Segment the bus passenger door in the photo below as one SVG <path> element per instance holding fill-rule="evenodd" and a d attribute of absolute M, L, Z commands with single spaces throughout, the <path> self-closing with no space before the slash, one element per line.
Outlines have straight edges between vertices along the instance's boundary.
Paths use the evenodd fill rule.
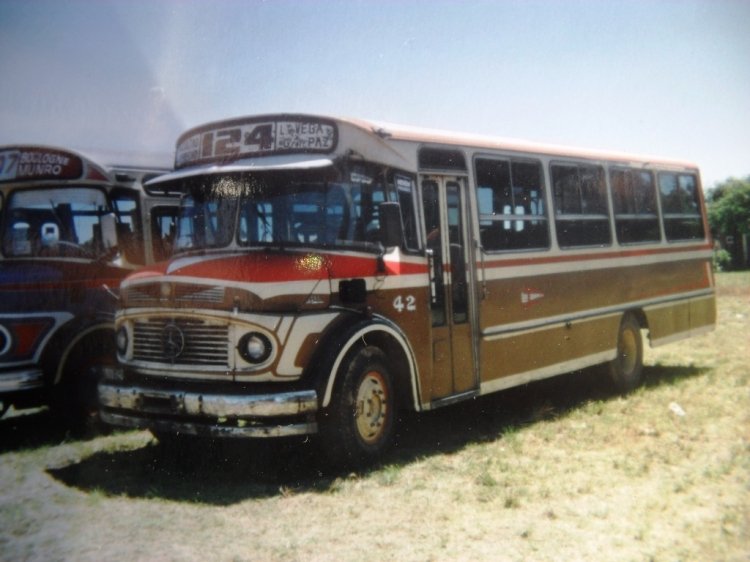
<path fill-rule="evenodd" d="M 432 358 L 433 376 L 430 395 L 432 400 L 450 397 L 474 390 L 478 387 L 474 357 L 472 300 L 469 289 L 472 285 L 468 240 L 466 180 L 462 178 L 443 176 L 425 176 L 422 181 L 423 205 L 427 236 L 427 245 L 430 263 L 432 335 Z"/>

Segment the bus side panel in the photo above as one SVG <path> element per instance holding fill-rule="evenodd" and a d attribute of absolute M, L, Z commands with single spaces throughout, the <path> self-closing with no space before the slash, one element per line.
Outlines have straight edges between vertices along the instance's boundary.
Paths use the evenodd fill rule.
<path fill-rule="evenodd" d="M 678 296 L 711 289 L 700 260 L 688 260 L 681 262 L 630 265 L 590 270 L 585 269 L 591 262 L 570 263 L 570 271 L 546 273 L 543 268 L 536 267 L 519 276 L 514 268 L 507 269 L 508 277 L 487 281 L 487 297 L 481 304 L 481 328 L 483 332 L 509 324 L 538 322 L 550 317 L 588 315 L 595 314 L 601 310 L 614 307 L 629 308 L 653 305 L 662 300 L 673 299 Z M 507 270 L 499 268 L 494 270 L 495 276 L 503 275 Z"/>
<path fill-rule="evenodd" d="M 579 364 L 607 361 L 606 352 L 615 349 L 620 319 L 626 310 L 645 310 L 653 344 L 666 343 L 659 341 L 677 334 L 690 335 L 691 329 L 712 324 L 711 302 L 703 292 L 710 290 L 710 280 L 706 276 L 703 259 L 669 260 L 659 255 L 644 264 L 641 257 L 612 260 L 612 267 L 599 267 L 605 260 L 584 259 L 564 265 L 525 265 L 518 267 L 496 267 L 488 271 L 487 298 L 481 302 L 480 324 L 482 336 L 481 363 L 481 377 L 483 381 L 545 368 L 550 371 L 556 363 L 563 368 L 578 368 Z"/>
<path fill-rule="evenodd" d="M 646 308 L 645 312 L 649 329 L 649 335 L 652 345 L 659 345 L 671 341 L 671 338 L 677 334 L 689 334 L 690 328 L 690 311 L 691 305 L 689 301 L 681 301 L 683 302 L 665 304 Z"/>
<path fill-rule="evenodd" d="M 417 282 L 405 283 L 390 278 L 392 288 L 380 288 L 368 295 L 367 304 L 372 312 L 388 319 L 398 325 L 411 345 L 417 368 L 419 397 L 422 404 L 427 403 L 445 381 L 436 381 L 432 375 L 434 358 L 430 333 L 430 296 L 427 274 Z"/>
<path fill-rule="evenodd" d="M 620 315 L 611 314 L 606 316 L 586 319 L 544 327 L 519 333 L 511 332 L 498 338 L 484 338 L 482 342 L 481 361 L 482 384 L 507 376 L 527 373 L 531 374 L 543 370 L 550 375 L 545 369 L 554 364 L 567 365 L 558 373 L 569 369 L 580 368 L 612 359 L 615 353 L 616 336 L 620 320 Z"/>
<path fill-rule="evenodd" d="M 712 330 L 716 323 L 716 315 L 717 317 L 715 295 L 702 298 L 691 300 L 690 315 L 691 328 L 694 330 L 703 328 Z"/>
<path fill-rule="evenodd" d="M 713 295 L 694 298 L 689 300 L 646 308 L 645 312 L 648 324 L 650 341 L 653 346 L 657 346 L 712 330 L 716 321 L 716 310 L 715 299 Z"/>

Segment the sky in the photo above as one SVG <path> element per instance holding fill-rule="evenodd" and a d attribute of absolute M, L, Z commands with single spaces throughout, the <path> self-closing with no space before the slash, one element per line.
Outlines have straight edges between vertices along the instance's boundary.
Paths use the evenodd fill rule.
<path fill-rule="evenodd" d="M 295 112 L 366 118 L 417 126 L 593 148 L 648 154 L 693 161 L 701 167 L 704 187 L 750 172 L 750 0 L 530 0 L 477 1 L 413 0 L 278 0 L 0 0 L 0 144 L 50 144 L 95 154 L 104 164 L 151 163 L 170 166 L 177 137 L 185 130 L 208 121 L 262 113 Z"/>

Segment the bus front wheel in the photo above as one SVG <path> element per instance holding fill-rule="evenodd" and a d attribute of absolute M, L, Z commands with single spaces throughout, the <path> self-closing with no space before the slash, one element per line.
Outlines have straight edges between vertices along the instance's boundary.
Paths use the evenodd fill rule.
<path fill-rule="evenodd" d="M 609 364 L 609 374 L 616 389 L 620 392 L 624 393 L 632 391 L 641 383 L 643 366 L 643 347 L 640 324 L 632 314 L 626 314 L 621 321 L 617 341 L 617 355 Z"/>
<path fill-rule="evenodd" d="M 395 408 L 394 390 L 386 356 L 379 348 L 368 346 L 357 351 L 348 363 L 337 382 L 330 404 L 320 420 L 320 432 L 325 451 L 330 459 L 338 464 L 357 466 L 375 461 L 391 444 L 394 432 Z"/>

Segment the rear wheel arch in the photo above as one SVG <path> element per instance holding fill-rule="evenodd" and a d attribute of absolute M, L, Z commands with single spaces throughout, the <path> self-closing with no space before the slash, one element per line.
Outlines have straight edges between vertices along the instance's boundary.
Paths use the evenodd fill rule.
<path fill-rule="evenodd" d="M 640 326 L 641 330 L 648 330 L 649 326 L 648 325 L 648 321 L 647 317 L 645 313 L 642 309 L 634 309 L 626 312 L 626 314 L 629 314 L 633 316 Z"/>

